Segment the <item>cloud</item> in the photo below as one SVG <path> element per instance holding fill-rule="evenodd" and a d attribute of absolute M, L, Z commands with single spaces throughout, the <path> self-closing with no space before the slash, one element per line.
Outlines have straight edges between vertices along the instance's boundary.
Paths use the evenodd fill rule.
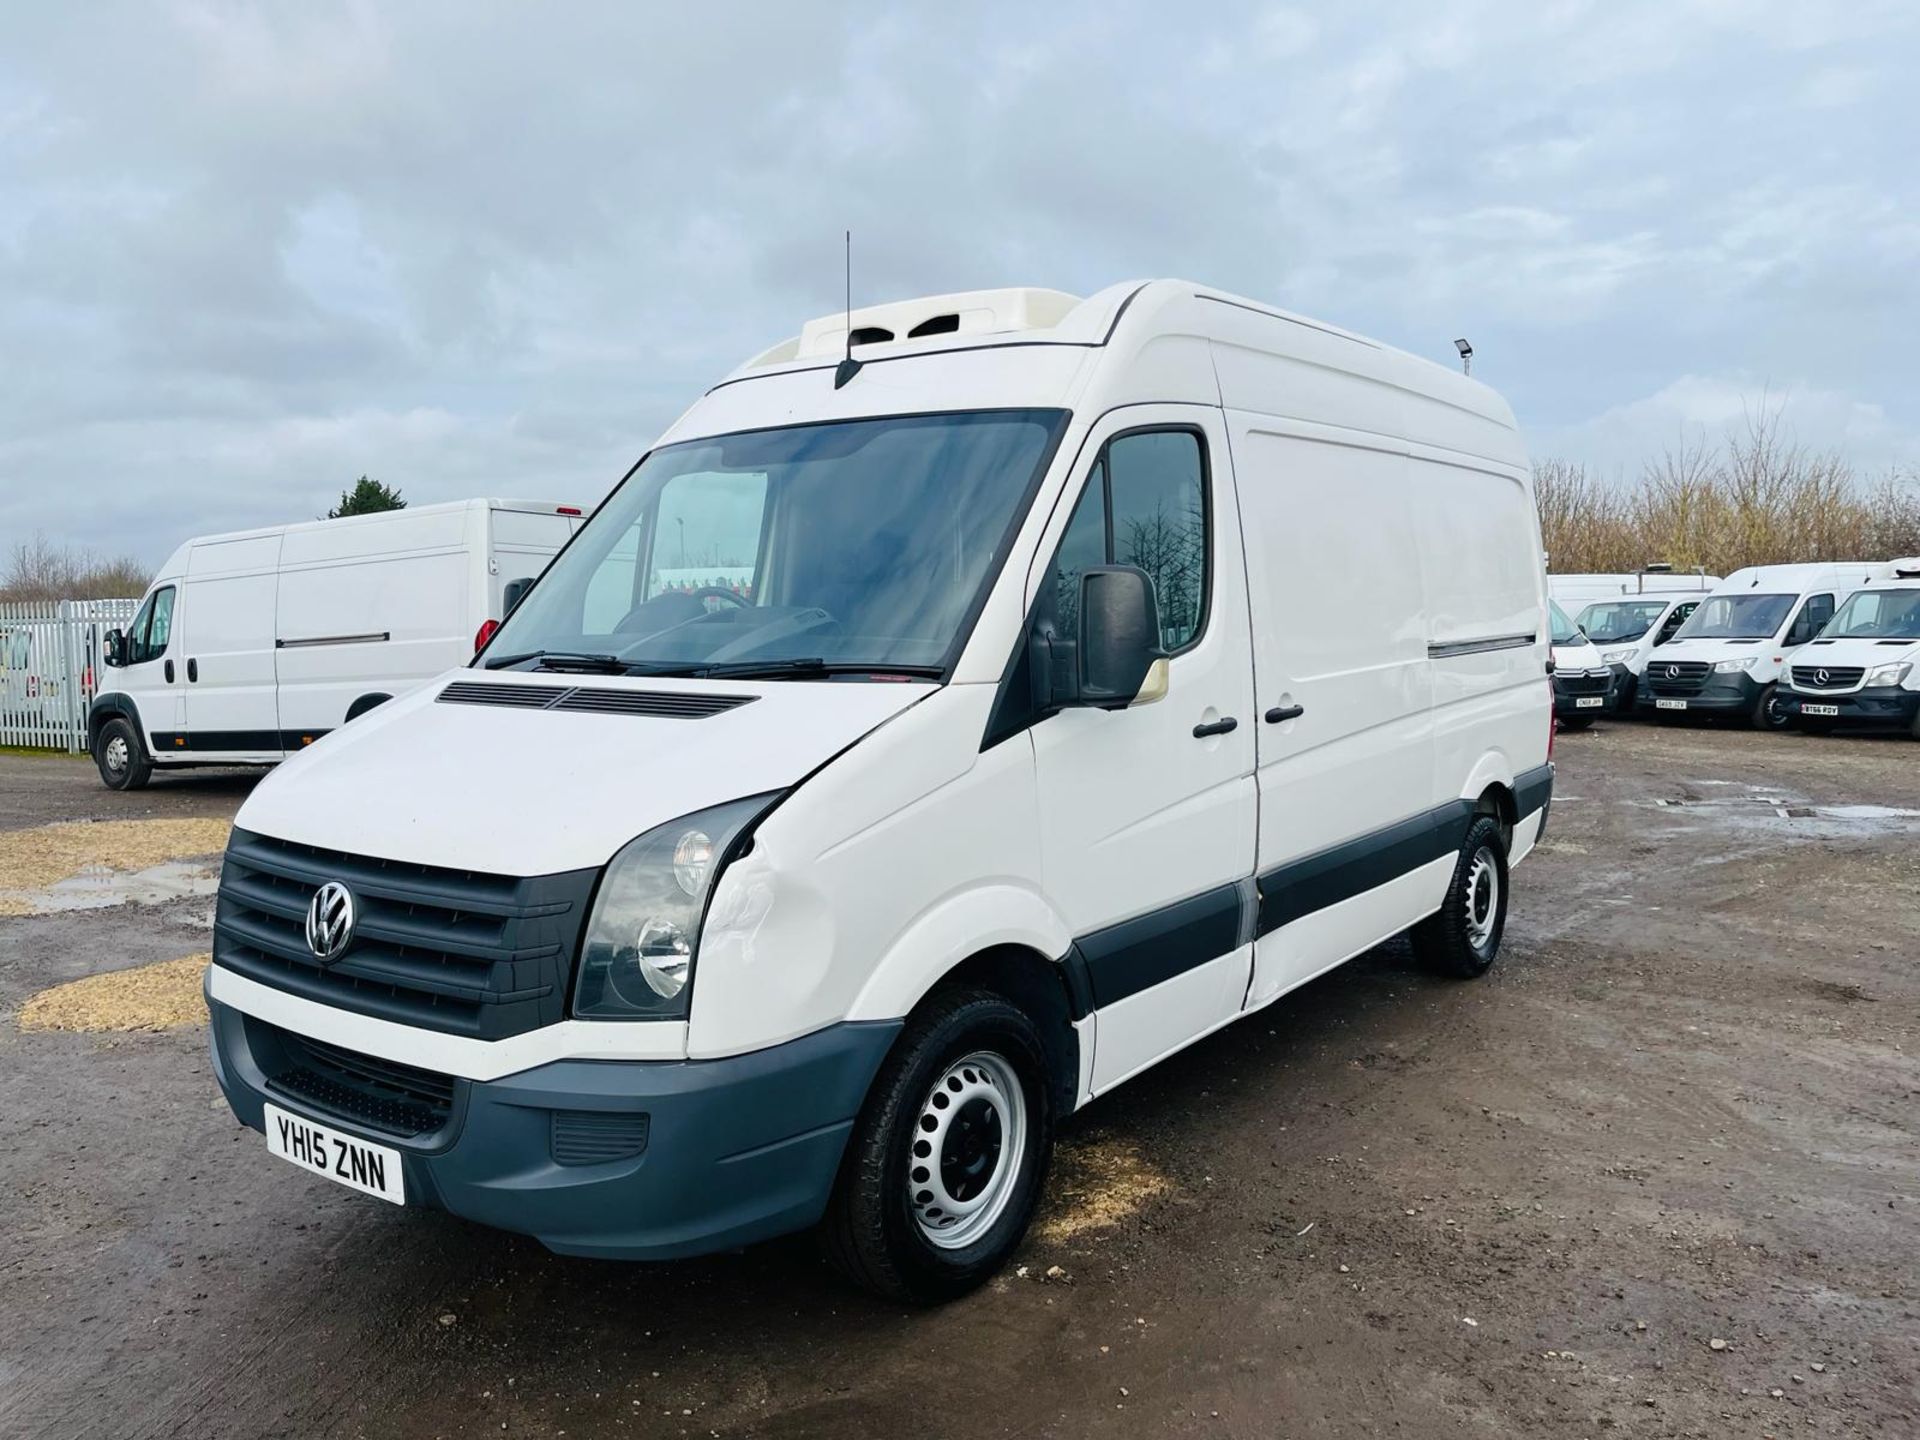
<path fill-rule="evenodd" d="M 1920 11 L 1880 0 L 1833 8 L 1760 0 L 1429 6 L 1401 0 L 1334 10 L 1238 2 L 1188 11 L 1131 3 L 882 12 L 857 4 L 496 8 L 423 3 L 244 9 L 202 2 L 96 10 L 16 6 L 0 49 L 0 538 L 26 530 L 155 559 L 185 534 L 316 514 L 364 470 L 424 501 L 493 491 L 590 502 L 713 379 L 840 300 L 840 232 L 854 230 L 856 291 L 870 299 L 1021 282 L 1088 293 L 1127 275 L 1179 274 L 1323 316 L 1441 360 L 1468 334 L 1479 374 L 1509 393 L 1535 445 L 1624 455 L 1719 394 L 1790 376 L 1795 419 L 1869 455 L 1910 456 L 1920 417 L 1914 348 L 1892 318 L 1920 313 L 1920 186 L 1907 153 L 1920 113 L 1904 75 L 1920 57 Z"/>

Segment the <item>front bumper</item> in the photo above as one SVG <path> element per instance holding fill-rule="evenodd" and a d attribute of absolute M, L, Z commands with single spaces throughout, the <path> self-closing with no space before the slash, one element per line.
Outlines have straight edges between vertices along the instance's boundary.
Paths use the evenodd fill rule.
<path fill-rule="evenodd" d="M 263 1131 L 265 1102 L 402 1152 L 407 1200 L 498 1228 L 529 1235 L 558 1253 L 638 1260 L 668 1259 L 713 1252 L 807 1228 L 823 1215 L 848 1135 L 874 1075 L 903 1022 L 848 1022 L 748 1055 L 701 1061 L 556 1061 L 493 1082 L 455 1080 L 446 1120 L 432 1133 L 402 1139 L 277 1088 L 262 1069 L 281 1032 L 209 997 L 214 1073 L 237 1118 Z M 561 1139 L 583 1114 L 589 1123 L 625 1121 L 643 1148 L 628 1157 L 583 1164 Z"/>
<path fill-rule="evenodd" d="M 1613 709 L 1617 678 L 1610 672 L 1602 688 L 1594 689 L 1597 677 L 1588 675 L 1572 676 L 1556 673 L 1553 677 L 1554 715 L 1561 718 L 1585 717 L 1590 718 L 1604 714 Z M 1582 699 L 1589 701 L 1598 700 L 1599 704 L 1580 705 Z"/>
<path fill-rule="evenodd" d="M 1783 688 L 1780 693 L 1784 708 L 1795 721 L 1800 720 L 1803 704 L 1832 705 L 1838 714 L 1806 717 L 1824 726 L 1859 728 L 1911 727 L 1920 711 L 1920 692 L 1893 686 L 1868 687 L 1846 694 L 1805 693 Z"/>
<path fill-rule="evenodd" d="M 1658 699 L 1680 699 L 1686 702 L 1684 713 L 1734 714 L 1752 712 L 1764 687 L 1745 671 L 1723 673 L 1709 673 L 1703 685 L 1697 690 L 1662 693 L 1657 681 L 1651 682 L 1643 675 L 1633 706 L 1637 713 L 1655 713 Z"/>

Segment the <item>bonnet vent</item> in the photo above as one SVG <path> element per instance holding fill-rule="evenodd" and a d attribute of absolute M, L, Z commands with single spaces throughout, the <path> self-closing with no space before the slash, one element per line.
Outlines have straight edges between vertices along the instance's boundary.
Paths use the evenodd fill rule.
<path fill-rule="evenodd" d="M 644 691 L 610 687 L 524 685 L 495 682 L 452 681 L 436 697 L 439 703 L 499 706 L 508 708 L 569 711 L 659 718 L 706 719 L 752 702 L 757 696 L 685 692 Z"/>

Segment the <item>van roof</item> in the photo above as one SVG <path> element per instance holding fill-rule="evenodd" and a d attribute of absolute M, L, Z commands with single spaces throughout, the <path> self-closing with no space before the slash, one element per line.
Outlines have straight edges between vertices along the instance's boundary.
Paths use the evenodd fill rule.
<path fill-rule="evenodd" d="M 1495 391 L 1455 369 L 1381 344 L 1339 327 L 1186 281 L 1166 279 L 1117 283 L 1084 298 L 1033 286 L 917 297 L 807 320 L 798 333 L 755 355 L 715 385 L 662 439 L 665 443 L 797 421 L 1011 406 L 1077 408 L 1096 415 L 1116 406 L 1158 401 L 1271 410 L 1271 397 L 1291 390 L 1314 399 L 1313 421 L 1389 435 L 1524 466 L 1512 411 Z M 850 334 L 852 357 L 867 369 L 841 389 L 825 383 L 847 353 Z M 1328 391 L 1334 375 L 1356 382 Z"/>
<path fill-rule="evenodd" d="M 1715 593 L 1730 593 L 1746 591 L 1770 591 L 1778 593 L 1801 593 L 1826 585 L 1846 585 L 1853 588 L 1891 577 L 1893 568 L 1885 562 L 1850 561 L 1769 565 L 1748 567 L 1734 571 L 1716 589 Z"/>
<path fill-rule="evenodd" d="M 368 514 L 333 518 L 319 518 L 245 530 L 195 536 L 185 543 L 191 545 L 254 538 L 321 527 L 360 526 L 391 521 L 398 517 L 435 516 L 473 508 L 542 514 L 585 515 L 588 507 L 568 505 L 561 502 L 482 497 L 473 499 L 414 506 Z"/>

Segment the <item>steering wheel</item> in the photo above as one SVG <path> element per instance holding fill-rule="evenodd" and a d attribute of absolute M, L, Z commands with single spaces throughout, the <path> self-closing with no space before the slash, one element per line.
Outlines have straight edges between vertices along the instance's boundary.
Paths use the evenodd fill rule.
<path fill-rule="evenodd" d="M 727 601 L 740 608 L 751 608 L 752 601 L 733 590 L 718 586 L 702 586 L 690 591 L 681 591 L 680 593 L 701 601 L 711 598 Z"/>

